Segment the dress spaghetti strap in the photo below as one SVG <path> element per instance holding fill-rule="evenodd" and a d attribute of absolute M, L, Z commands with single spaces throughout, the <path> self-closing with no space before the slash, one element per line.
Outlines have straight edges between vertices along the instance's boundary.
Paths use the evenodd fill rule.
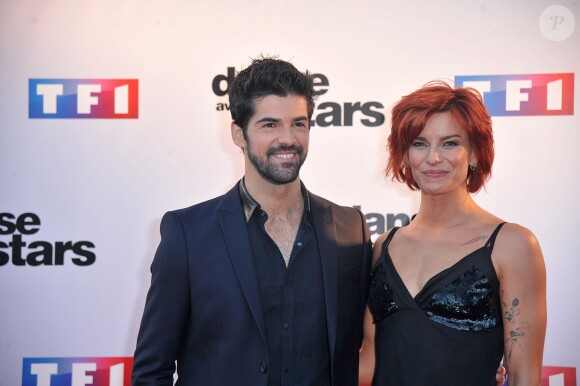
<path fill-rule="evenodd" d="M 496 237 L 502 227 L 502 226 L 506 224 L 506 222 L 502 222 L 504 223 L 500 223 L 495 229 L 489 239 L 485 245 L 485 248 L 488 248 L 491 254 L 491 252 L 492 252 Z"/>
<path fill-rule="evenodd" d="M 395 227 L 391 229 L 387 237 L 383 243 L 382 246 L 382 250 L 384 250 L 390 243 L 393 237 L 396 232 L 400 227 Z"/>

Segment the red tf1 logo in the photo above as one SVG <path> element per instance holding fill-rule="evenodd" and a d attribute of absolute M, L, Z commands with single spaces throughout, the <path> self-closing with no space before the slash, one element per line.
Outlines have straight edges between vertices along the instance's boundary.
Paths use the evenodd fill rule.
<path fill-rule="evenodd" d="M 542 386 L 576 386 L 576 368 L 572 367 L 560 367 L 544 366 L 542 370 Z M 509 371 L 508 374 L 509 377 Z"/>
<path fill-rule="evenodd" d="M 138 79 L 29 79 L 29 118 L 113 118 L 117 119 L 138 118 Z"/>
<path fill-rule="evenodd" d="M 22 386 L 130 386 L 130 381 L 133 362 L 133 357 L 101 357 L 99 358 L 24 358 L 23 363 L 23 377 Z"/>
<path fill-rule="evenodd" d="M 552 115 L 574 115 L 574 73 L 558 73 L 554 74 L 494 75 L 455 76 L 456 87 L 471 87 L 479 91 L 489 112 L 493 116 L 529 116 Z"/>

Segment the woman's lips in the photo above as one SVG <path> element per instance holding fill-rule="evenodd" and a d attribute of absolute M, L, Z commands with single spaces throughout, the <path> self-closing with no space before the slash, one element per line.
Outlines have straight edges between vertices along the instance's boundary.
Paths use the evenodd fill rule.
<path fill-rule="evenodd" d="M 428 177 L 435 178 L 441 177 L 447 174 L 447 172 L 442 170 L 429 170 L 422 173 Z"/>

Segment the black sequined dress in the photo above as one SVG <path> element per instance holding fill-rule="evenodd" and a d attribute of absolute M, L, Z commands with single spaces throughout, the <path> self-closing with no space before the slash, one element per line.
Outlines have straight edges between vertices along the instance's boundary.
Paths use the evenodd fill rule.
<path fill-rule="evenodd" d="M 373 386 L 386 386 L 459 385 L 463 386 L 496 385 L 495 374 L 503 354 L 503 329 L 499 291 L 499 282 L 491 260 L 491 254 L 496 236 L 503 224 L 499 224 L 486 244 L 463 258 L 457 263 L 432 277 L 414 299 L 399 276 L 388 253 L 388 245 L 398 228 L 393 229 L 382 246 L 383 252 L 373 268 L 369 297 L 369 305 L 376 329 L 375 341 L 376 364 Z"/>

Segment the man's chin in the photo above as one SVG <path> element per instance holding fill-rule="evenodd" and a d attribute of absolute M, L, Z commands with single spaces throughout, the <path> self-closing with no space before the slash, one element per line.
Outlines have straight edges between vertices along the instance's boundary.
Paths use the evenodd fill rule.
<path fill-rule="evenodd" d="M 271 178 L 267 178 L 269 179 L 267 180 L 276 185 L 284 185 L 289 184 L 295 182 L 298 178 L 298 176 L 291 178 L 284 178 L 286 179 L 278 178 L 275 179 Z"/>
<path fill-rule="evenodd" d="M 298 171 L 296 174 L 286 175 L 268 175 L 262 174 L 262 177 L 272 183 L 278 185 L 282 185 L 289 184 L 294 182 L 298 179 L 299 175 Z"/>

